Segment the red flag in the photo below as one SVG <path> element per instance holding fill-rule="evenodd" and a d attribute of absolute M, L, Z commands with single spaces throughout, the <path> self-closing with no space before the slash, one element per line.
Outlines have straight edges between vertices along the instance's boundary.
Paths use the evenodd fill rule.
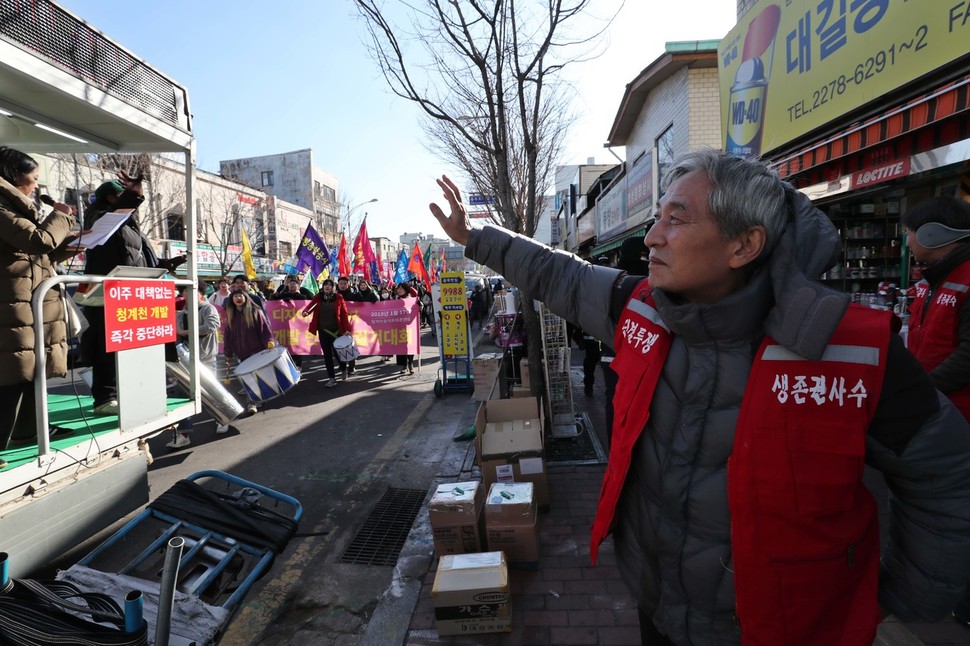
<path fill-rule="evenodd" d="M 419 245 L 415 242 L 413 251 L 407 267 L 407 270 L 422 280 L 429 292 L 431 288 L 430 282 L 430 278 L 424 263 Z"/>
<path fill-rule="evenodd" d="M 348 256 L 348 247 L 345 235 L 342 232 L 337 260 L 339 276 L 349 276 L 351 269 L 347 254 Z"/>
<path fill-rule="evenodd" d="M 375 278 L 372 274 L 372 263 L 376 263 L 376 258 L 368 234 L 366 226 L 366 216 L 361 224 L 359 231 L 353 243 L 353 251 L 354 255 L 353 272 L 361 272 L 366 280 L 374 282 Z"/>
<path fill-rule="evenodd" d="M 356 273 L 362 273 L 366 280 L 370 280 L 369 273 L 364 255 L 362 240 L 363 238 L 361 234 L 366 231 L 365 223 L 362 222 L 361 226 L 354 240 L 352 248 L 353 256 L 352 270 Z"/>

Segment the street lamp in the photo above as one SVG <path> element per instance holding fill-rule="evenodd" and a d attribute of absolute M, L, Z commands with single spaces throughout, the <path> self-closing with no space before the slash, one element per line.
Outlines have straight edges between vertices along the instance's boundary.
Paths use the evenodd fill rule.
<path fill-rule="evenodd" d="M 345 225 L 344 227 L 348 232 L 352 230 L 351 223 L 351 217 L 352 213 L 361 207 L 371 203 L 377 202 L 379 198 L 372 198 L 368 200 L 348 208 L 345 218 Z"/>

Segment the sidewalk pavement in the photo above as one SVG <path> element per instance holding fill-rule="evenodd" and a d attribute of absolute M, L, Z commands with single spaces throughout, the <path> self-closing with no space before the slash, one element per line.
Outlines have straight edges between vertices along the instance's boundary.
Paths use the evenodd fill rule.
<path fill-rule="evenodd" d="M 391 638 L 387 631 L 369 630 L 361 644 L 401 643 L 416 646 L 514 644 L 638 645 L 640 641 L 637 607 L 619 576 L 611 537 L 601 546 L 597 566 L 590 566 L 589 538 L 605 464 L 560 465 L 554 462 L 546 465 L 551 495 L 550 509 L 539 517 L 541 542 L 539 567 L 535 570 L 510 570 L 512 633 L 440 637 L 436 632 L 431 594 L 438 559 L 432 558 L 396 568 L 394 581 L 380 604 L 391 601 L 399 613 L 413 607 L 406 631 Z M 970 644 L 970 630 L 947 618 L 935 624 L 903 624 L 891 616 L 880 626 L 876 646 L 950 646 Z M 605 398 L 599 369 L 593 397 L 583 395 L 581 351 L 573 352 L 572 386 L 576 413 L 586 412 L 605 449 Z M 456 443 L 456 450 L 464 451 L 458 476 L 454 467 L 448 468 L 452 481 L 481 478 L 480 470 L 474 466 L 473 442 Z M 426 551 L 432 547 L 426 509 L 419 517 L 409 542 Z M 465 430 L 470 417 L 463 417 L 456 430 L 456 436 Z M 401 628 L 408 619 L 398 620 Z M 385 617 L 375 623 L 386 624 Z M 374 619 L 382 612 L 379 606 Z"/>

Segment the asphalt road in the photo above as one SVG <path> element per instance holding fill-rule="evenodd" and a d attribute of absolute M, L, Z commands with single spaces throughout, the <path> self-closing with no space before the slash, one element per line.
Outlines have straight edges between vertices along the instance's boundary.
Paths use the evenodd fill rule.
<path fill-rule="evenodd" d="M 258 644 L 359 644 L 380 598 L 392 583 L 393 566 L 339 564 L 340 557 L 387 486 L 428 491 L 437 478 L 452 476 L 446 454 L 456 448 L 452 438 L 472 421 L 476 407 L 465 392 L 435 398 L 433 388 L 439 366 L 436 341 L 425 329 L 422 335 L 422 364 L 413 375 L 401 375 L 393 359 L 383 364 L 378 356 L 359 359 L 356 374 L 329 390 L 322 386 L 327 377 L 322 358 L 305 358 L 301 383 L 283 397 L 269 402 L 253 416 L 234 421 L 228 434 L 216 435 L 214 420 L 197 423 L 189 447 L 173 451 L 163 446 L 172 438 L 166 433 L 149 441 L 154 460 L 148 475 L 153 498 L 187 475 L 203 469 L 219 469 L 299 498 L 305 509 L 298 533 L 267 574 L 253 587 L 220 643 L 228 646 Z M 70 553 L 56 565 L 64 568 L 104 539 L 118 524 Z"/>

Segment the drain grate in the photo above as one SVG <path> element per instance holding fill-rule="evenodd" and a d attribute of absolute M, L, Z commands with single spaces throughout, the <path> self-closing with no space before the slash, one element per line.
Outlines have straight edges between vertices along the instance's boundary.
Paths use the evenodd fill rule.
<path fill-rule="evenodd" d="M 422 506 L 427 492 L 423 490 L 405 489 L 388 487 L 362 525 L 339 561 L 345 563 L 367 565 L 395 565 L 416 517 Z"/>

